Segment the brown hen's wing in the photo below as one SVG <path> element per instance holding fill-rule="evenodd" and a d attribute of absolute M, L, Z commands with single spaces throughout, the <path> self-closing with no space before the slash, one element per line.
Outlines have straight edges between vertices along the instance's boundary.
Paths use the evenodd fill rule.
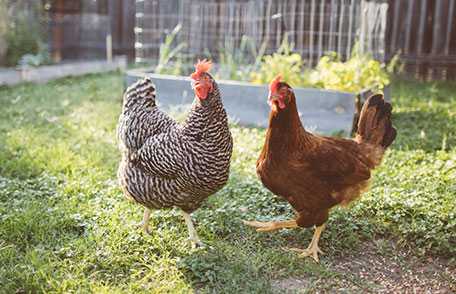
<path fill-rule="evenodd" d="M 318 145 L 310 152 L 305 155 L 305 160 L 310 166 L 311 172 L 315 177 L 320 179 L 326 184 L 336 190 L 343 187 L 356 184 L 369 179 L 370 177 L 370 160 L 363 154 L 363 150 L 359 144 L 352 140 L 327 137 L 320 137 Z"/>

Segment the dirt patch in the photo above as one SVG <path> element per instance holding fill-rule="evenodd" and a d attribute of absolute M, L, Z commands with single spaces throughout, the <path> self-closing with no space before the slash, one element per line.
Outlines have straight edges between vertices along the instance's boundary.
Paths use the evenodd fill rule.
<path fill-rule="evenodd" d="M 456 293 L 456 266 L 449 265 L 447 260 L 431 257 L 420 257 L 399 249 L 391 243 L 386 246 L 383 241 L 369 242 L 364 243 L 361 249 L 343 256 L 337 256 L 330 260 L 324 260 L 322 266 L 326 272 L 323 278 L 316 274 L 310 274 L 300 277 L 293 277 L 275 281 L 271 284 L 275 289 L 291 293 L 297 293 L 309 291 L 323 292 L 330 291 L 368 292 L 383 293 Z M 387 246 L 388 250 L 382 249 Z"/>

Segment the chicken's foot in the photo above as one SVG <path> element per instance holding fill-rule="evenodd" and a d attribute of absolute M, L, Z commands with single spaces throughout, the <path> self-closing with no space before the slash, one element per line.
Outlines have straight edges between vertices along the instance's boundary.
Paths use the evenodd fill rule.
<path fill-rule="evenodd" d="M 189 239 L 191 242 L 192 243 L 192 247 L 199 247 L 203 246 L 203 244 L 200 240 L 198 236 L 197 232 L 192 221 L 190 214 L 189 214 L 184 211 L 182 211 L 182 214 L 183 216 L 189 232 Z"/>
<path fill-rule="evenodd" d="M 272 221 L 268 222 L 250 221 L 243 221 L 244 224 L 250 226 L 257 228 L 256 231 L 261 232 L 268 232 L 278 230 L 284 228 L 294 228 L 298 227 L 296 220 L 288 220 L 284 221 Z"/>
<path fill-rule="evenodd" d="M 322 225 L 315 228 L 314 234 L 310 243 L 307 249 L 303 249 L 291 248 L 290 250 L 300 253 L 301 258 L 302 257 L 312 257 L 318 264 L 319 260 L 318 254 L 324 254 L 322 250 L 318 247 L 318 244 L 321 234 L 325 228 L 325 224 Z"/>
<path fill-rule="evenodd" d="M 145 208 L 142 222 L 141 222 L 137 225 L 138 227 L 143 229 L 144 232 L 148 235 L 150 235 L 149 227 L 149 223 L 150 219 L 151 210 L 147 208 Z"/>

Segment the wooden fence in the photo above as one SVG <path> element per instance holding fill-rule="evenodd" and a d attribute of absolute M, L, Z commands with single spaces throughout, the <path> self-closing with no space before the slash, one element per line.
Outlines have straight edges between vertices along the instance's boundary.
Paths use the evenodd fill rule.
<path fill-rule="evenodd" d="M 124 54 L 132 58 L 134 55 L 134 34 L 133 30 L 135 21 L 135 14 L 134 12 L 135 0 L 99 0 L 97 1 L 89 0 L 67 1 L 61 0 L 53 0 L 50 8 L 49 37 L 49 42 L 53 59 L 57 61 L 64 59 L 105 58 L 107 46 L 106 39 L 109 34 L 112 39 L 112 48 L 114 54 Z"/>
<path fill-rule="evenodd" d="M 342 58 L 349 57 L 354 44 L 359 41 L 362 49 L 368 50 L 377 58 L 383 60 L 385 51 L 384 43 L 386 27 L 387 4 L 383 1 L 349 0 L 286 0 L 282 1 L 266 0 L 233 0 L 229 1 L 187 0 L 145 0 L 136 2 L 136 58 L 139 62 L 158 58 L 159 48 L 165 37 L 177 24 L 183 25 L 177 41 L 187 43 L 184 53 L 192 57 L 210 54 L 216 60 L 219 52 L 228 46 L 239 48 L 242 38 L 246 37 L 254 43 L 256 48 L 266 45 L 266 52 L 276 51 L 286 34 L 294 46 L 294 51 L 299 52 L 309 65 L 314 65 L 323 54 L 329 51 L 337 52 Z"/>
<path fill-rule="evenodd" d="M 55 34 L 50 34 L 53 53 L 60 49 L 64 56 L 83 58 L 94 55 L 105 56 L 105 34 L 112 34 L 114 53 L 135 55 L 137 61 L 157 60 L 160 45 L 177 24 L 181 24 L 182 28 L 176 42 L 185 42 L 187 46 L 183 52 L 190 60 L 209 55 L 216 61 L 222 51 L 228 48 L 239 48 L 243 39 L 247 39 L 257 49 L 264 45 L 267 53 L 275 52 L 286 34 L 294 46 L 294 50 L 300 53 L 308 66 L 314 66 L 321 55 L 331 51 L 336 52 L 344 59 L 349 57 L 355 43 L 359 44 L 362 51 L 371 53 L 376 59 L 387 62 L 399 52 L 406 72 L 423 79 L 456 79 L 456 0 L 248 0 L 80 0 L 76 1 L 52 0 L 54 8 L 61 1 L 63 10 L 52 11 L 51 31 Z"/>
<path fill-rule="evenodd" d="M 391 59 L 394 54 L 400 53 L 401 59 L 405 66 L 405 70 L 419 78 L 428 79 L 456 79 L 456 0 L 417 0 L 399 1 L 390 1 L 390 8 L 388 14 L 389 23 L 386 36 L 387 48 L 387 59 Z"/>

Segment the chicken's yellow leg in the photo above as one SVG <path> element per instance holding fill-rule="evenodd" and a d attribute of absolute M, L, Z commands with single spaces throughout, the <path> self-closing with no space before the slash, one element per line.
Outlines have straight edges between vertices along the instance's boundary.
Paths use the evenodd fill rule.
<path fill-rule="evenodd" d="M 192 243 L 192 245 L 193 247 L 202 246 L 203 244 L 200 240 L 198 236 L 197 232 L 194 227 L 190 214 L 186 213 L 187 212 L 182 211 L 182 214 L 186 223 L 189 233 L 189 238 Z"/>
<path fill-rule="evenodd" d="M 250 221 L 243 221 L 244 224 L 257 228 L 256 231 L 261 232 L 266 232 L 278 230 L 284 228 L 294 228 L 298 227 L 296 220 L 287 220 L 285 221 L 272 221 L 268 222 Z"/>
<path fill-rule="evenodd" d="M 301 250 L 303 249 L 291 249 L 294 251 L 299 252 L 302 257 L 306 257 L 310 256 L 317 262 L 319 262 L 319 259 L 318 254 L 325 254 L 319 249 L 318 244 L 321 234 L 325 228 L 325 224 L 322 225 L 315 228 L 314 234 L 310 243 L 307 249 Z"/>
<path fill-rule="evenodd" d="M 146 234 L 150 235 L 149 226 L 149 222 L 150 218 L 151 210 L 147 208 L 145 208 L 142 222 L 138 224 L 138 227 L 141 227 Z"/>

